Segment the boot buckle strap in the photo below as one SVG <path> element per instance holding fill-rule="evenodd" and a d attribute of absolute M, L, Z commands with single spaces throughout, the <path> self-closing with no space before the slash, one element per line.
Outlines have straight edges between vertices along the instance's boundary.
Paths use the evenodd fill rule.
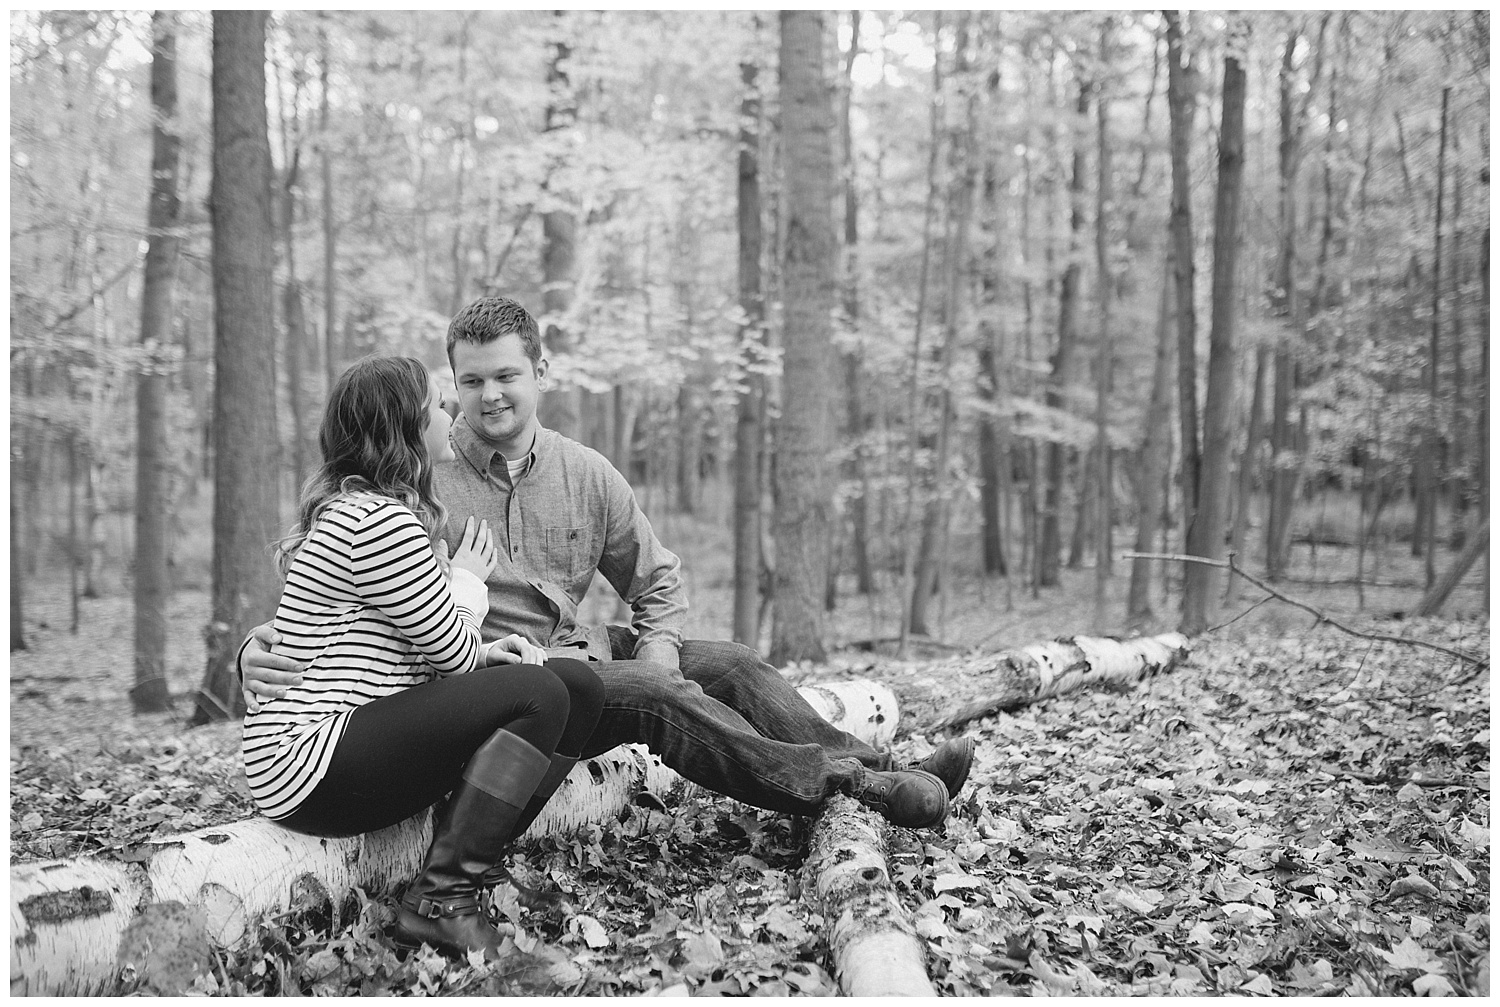
<path fill-rule="evenodd" d="M 407 902 L 407 908 L 418 916 L 428 919 L 435 919 L 471 915 L 478 911 L 478 903 L 475 898 L 467 896 L 441 901 L 437 901 L 422 897 Z"/>

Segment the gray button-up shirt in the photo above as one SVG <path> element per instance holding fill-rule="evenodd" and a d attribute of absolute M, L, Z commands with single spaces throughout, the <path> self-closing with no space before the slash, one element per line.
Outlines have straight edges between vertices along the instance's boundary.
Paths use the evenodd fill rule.
<path fill-rule="evenodd" d="M 578 625 L 578 609 L 597 569 L 633 610 L 632 626 L 639 635 L 635 653 L 680 647 L 687 606 L 677 557 L 659 542 L 625 478 L 598 452 L 552 431 L 539 428 L 526 471 L 512 484 L 503 456 L 481 439 L 460 416 L 451 429 L 458 460 L 435 466 L 436 493 L 449 512 L 444 538 L 455 549 L 469 516 L 487 520 L 497 548 L 498 562 L 487 582 L 491 605 L 482 630 L 487 641 L 514 632 L 547 649 L 582 647 L 594 659 L 610 660 L 611 652 L 606 628 Z"/>

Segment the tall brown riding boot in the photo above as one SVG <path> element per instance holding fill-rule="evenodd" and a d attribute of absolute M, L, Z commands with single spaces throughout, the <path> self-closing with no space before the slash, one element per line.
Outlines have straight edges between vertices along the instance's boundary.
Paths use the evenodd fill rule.
<path fill-rule="evenodd" d="M 523 907 L 536 912 L 544 912 L 556 916 L 569 915 L 574 909 L 573 900 L 564 893 L 544 891 L 527 885 L 515 878 L 505 863 L 495 863 L 485 875 L 483 886 L 487 891 L 497 886 L 508 884 L 515 892 L 518 903 Z M 551 758 L 549 767 L 528 804 L 525 814 L 517 824 L 515 836 L 521 835 L 566 778 L 578 760 L 573 757 L 555 754 Z"/>
<path fill-rule="evenodd" d="M 398 947 L 413 949 L 425 943 L 450 956 L 462 957 L 472 950 L 482 950 L 488 959 L 498 959 L 503 937 L 487 920 L 480 908 L 479 897 L 483 876 L 497 862 L 514 835 L 526 805 L 551 766 L 548 756 L 514 733 L 502 729 L 485 742 L 466 764 L 462 780 L 437 821 L 421 872 L 411 883 L 398 904 L 395 938 Z"/>

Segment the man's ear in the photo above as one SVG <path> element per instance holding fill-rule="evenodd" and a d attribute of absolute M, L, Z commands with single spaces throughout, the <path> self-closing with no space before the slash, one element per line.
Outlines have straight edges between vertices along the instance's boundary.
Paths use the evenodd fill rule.
<path fill-rule="evenodd" d="M 539 385 L 544 391 L 547 385 L 546 381 L 549 368 L 548 361 L 545 357 L 538 359 L 534 366 L 534 372 Z"/>

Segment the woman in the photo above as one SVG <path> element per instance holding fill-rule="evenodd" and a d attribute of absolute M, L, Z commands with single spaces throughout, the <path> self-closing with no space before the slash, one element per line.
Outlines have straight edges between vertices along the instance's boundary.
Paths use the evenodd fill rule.
<path fill-rule="evenodd" d="M 245 718 L 242 749 L 250 790 L 261 811 L 288 829 L 318 836 L 348 836 L 391 826 L 452 795 L 437 821 L 421 872 L 400 899 L 395 938 L 402 948 L 426 943 L 457 957 L 476 949 L 495 959 L 502 937 L 479 909 L 481 882 L 566 776 L 600 714 L 603 688 L 585 664 L 551 659 L 516 635 L 485 645 L 478 630 L 489 607 L 485 580 L 497 560 L 488 527 L 471 520 L 445 574 L 437 534 L 446 516 L 432 489 L 433 461 L 453 458 L 439 390 L 418 360 L 380 356 L 357 362 L 335 383 L 320 430 L 323 464 L 304 489 L 296 530 L 277 547 L 284 588 L 274 621 L 284 652 L 306 664 L 303 681 Z"/>

